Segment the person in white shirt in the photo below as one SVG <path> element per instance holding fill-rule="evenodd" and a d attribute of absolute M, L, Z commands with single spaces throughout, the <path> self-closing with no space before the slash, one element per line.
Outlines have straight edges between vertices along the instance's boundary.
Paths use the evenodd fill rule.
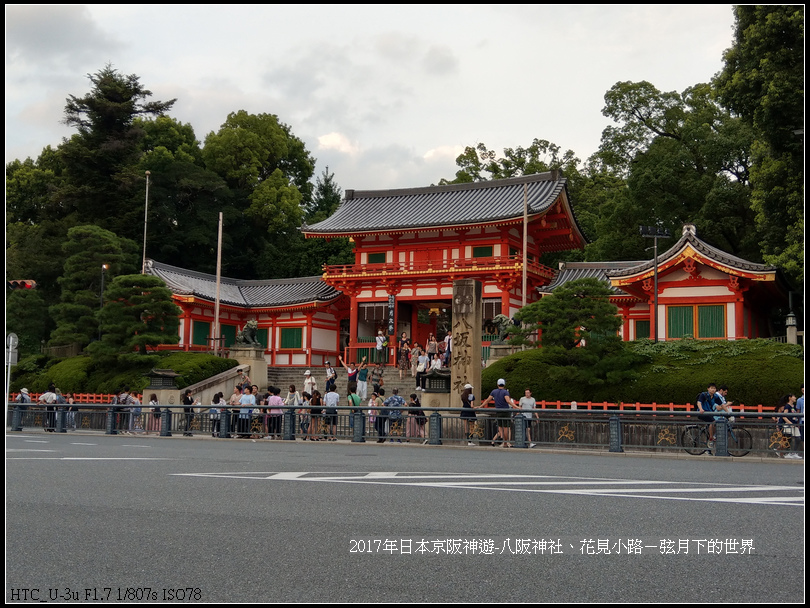
<path fill-rule="evenodd" d="M 310 370 L 305 370 L 305 378 L 303 388 L 303 392 L 307 393 L 310 395 L 314 394 L 315 390 L 317 390 L 317 383 L 315 379 L 311 374 Z"/>
<path fill-rule="evenodd" d="M 518 404 L 523 411 L 521 412 L 526 421 L 526 439 L 529 444 L 529 448 L 535 447 L 536 443 L 532 443 L 531 432 L 531 423 L 537 415 L 537 413 L 530 410 L 536 409 L 536 401 L 533 397 L 530 389 L 526 389 L 524 396 L 520 398 Z"/>

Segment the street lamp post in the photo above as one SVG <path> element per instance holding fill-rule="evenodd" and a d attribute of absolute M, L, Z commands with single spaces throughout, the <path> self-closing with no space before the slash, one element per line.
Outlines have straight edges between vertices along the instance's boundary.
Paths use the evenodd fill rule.
<path fill-rule="evenodd" d="M 657 226 L 639 226 L 639 230 L 642 237 L 654 239 L 654 281 L 653 294 L 654 302 L 653 309 L 654 313 L 651 321 L 654 334 L 654 342 L 658 343 L 658 271 L 657 248 L 657 242 L 658 238 L 668 238 L 672 235 L 668 231 Z"/>
<path fill-rule="evenodd" d="M 147 230 L 148 205 L 149 181 L 150 171 L 145 171 L 146 179 L 145 209 L 144 218 L 144 223 L 143 246 L 142 274 L 145 274 L 146 248 Z"/>
<path fill-rule="evenodd" d="M 100 312 L 103 308 L 104 301 L 103 296 L 105 279 L 106 271 L 108 268 L 108 264 L 102 264 L 101 269 L 100 299 Z M 99 318 L 99 335 L 98 339 L 101 340 L 102 334 L 101 324 L 101 320 Z"/>

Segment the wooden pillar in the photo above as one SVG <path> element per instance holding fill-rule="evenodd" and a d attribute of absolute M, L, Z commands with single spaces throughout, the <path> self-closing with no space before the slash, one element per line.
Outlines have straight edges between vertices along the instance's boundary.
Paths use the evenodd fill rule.
<path fill-rule="evenodd" d="M 504 286 L 501 297 L 502 310 L 502 314 L 503 314 L 511 318 L 510 309 L 511 309 L 510 298 L 510 293 L 509 286 Z"/>
<path fill-rule="evenodd" d="M 307 325 L 307 336 L 305 344 L 306 354 L 306 366 L 311 368 L 312 358 L 312 344 L 313 324 L 314 312 L 311 311 L 306 313 Z"/>
<path fill-rule="evenodd" d="M 349 313 L 350 317 L 349 346 L 349 353 L 345 354 L 348 361 L 351 361 L 353 356 L 352 351 L 357 348 L 358 318 L 358 312 L 359 308 L 357 298 L 357 291 L 352 291 L 350 294 L 350 309 Z M 338 343 L 337 348 L 342 357 L 344 354 L 340 351 L 339 336 L 339 331 L 338 334 Z"/>
<path fill-rule="evenodd" d="M 745 338 L 744 325 L 744 311 L 742 294 L 739 294 L 734 303 L 735 317 L 735 339 L 739 340 Z"/>
<path fill-rule="evenodd" d="M 412 312 L 411 317 L 411 334 L 410 336 L 412 345 L 416 340 L 416 335 L 418 327 L 418 308 L 417 303 L 418 303 L 415 299 L 411 304 L 411 308 Z"/>
<path fill-rule="evenodd" d="M 275 339 L 277 323 L 277 315 L 273 314 L 274 315 L 270 315 L 270 325 L 268 328 L 268 343 L 267 347 L 270 354 L 270 366 L 276 366 L 276 356 Z"/>
<path fill-rule="evenodd" d="M 183 320 L 184 320 L 183 335 L 183 342 L 184 350 L 188 352 L 191 339 L 191 314 L 189 309 L 184 307 Z"/>
<path fill-rule="evenodd" d="M 630 341 L 630 310 L 629 306 L 624 306 L 620 309 L 622 310 L 623 323 L 622 327 L 623 341 Z"/>
<path fill-rule="evenodd" d="M 650 313 L 650 332 L 649 339 L 655 340 L 657 334 L 660 340 L 666 338 L 657 333 L 657 323 L 658 321 L 656 312 L 655 301 L 652 295 L 649 303 Z"/>

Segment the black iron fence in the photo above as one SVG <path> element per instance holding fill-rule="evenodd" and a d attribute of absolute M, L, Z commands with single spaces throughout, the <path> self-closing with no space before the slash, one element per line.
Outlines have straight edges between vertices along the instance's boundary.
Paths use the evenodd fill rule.
<path fill-rule="evenodd" d="M 284 408 L 279 414 L 260 409 L 228 408 L 216 413 L 205 409 L 186 413 L 163 408 L 158 413 L 146 408 L 124 408 L 106 405 L 80 405 L 76 411 L 32 406 L 23 407 L 12 403 L 9 407 L 7 425 L 13 433 L 29 428 L 42 428 L 49 432 L 98 431 L 108 434 L 208 436 L 220 439 L 288 440 L 414 443 L 433 445 L 453 444 L 523 448 L 589 449 L 612 451 L 675 452 L 694 455 L 743 456 L 747 454 L 797 457 L 803 454 L 803 414 L 789 414 L 795 424 L 785 424 L 785 414 L 772 413 L 728 414 L 717 412 L 713 423 L 700 420 L 695 413 L 676 412 L 559 410 L 553 409 L 517 410 L 476 409 L 474 418 L 462 418 L 460 408 L 423 408 L 411 412 L 407 407 L 370 410 L 364 407 L 312 408 Z"/>

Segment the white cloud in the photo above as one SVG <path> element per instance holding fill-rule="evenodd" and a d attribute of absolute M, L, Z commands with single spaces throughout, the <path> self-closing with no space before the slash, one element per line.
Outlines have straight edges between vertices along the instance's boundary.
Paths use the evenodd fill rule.
<path fill-rule="evenodd" d="M 333 132 L 318 137 L 319 149 L 326 150 L 335 150 L 348 155 L 354 155 L 358 154 L 360 150 L 358 145 L 351 141 L 344 134 Z"/>
<path fill-rule="evenodd" d="M 448 146 L 446 145 L 433 148 L 424 153 L 423 158 L 427 162 L 438 161 L 436 160 L 443 162 L 450 158 L 454 162 L 457 157 L 464 151 L 465 146 L 460 145 Z"/>
<path fill-rule="evenodd" d="M 178 97 L 171 116 L 192 126 L 199 139 L 218 129 L 230 111 L 276 114 L 317 158 L 316 175 L 327 165 L 343 188 L 368 189 L 424 186 L 455 175 L 455 159 L 464 147 L 481 141 L 500 155 L 504 147 L 526 146 L 535 138 L 547 139 L 585 159 L 597 150 L 603 128 L 610 122 L 601 115 L 604 94 L 616 81 L 649 79 L 659 90 L 679 90 L 708 79 L 723 66 L 721 52 L 732 43 L 732 5 L 666 5 L 318 5 L 199 5 L 193 12 L 183 5 L 108 5 L 18 6 L 6 8 L 6 161 L 38 155 L 45 145 L 58 145 L 65 129 L 59 124 L 67 95 L 83 96 L 90 89 L 85 74 L 98 72 L 108 61 L 123 74 L 137 74 L 158 101 Z"/>

